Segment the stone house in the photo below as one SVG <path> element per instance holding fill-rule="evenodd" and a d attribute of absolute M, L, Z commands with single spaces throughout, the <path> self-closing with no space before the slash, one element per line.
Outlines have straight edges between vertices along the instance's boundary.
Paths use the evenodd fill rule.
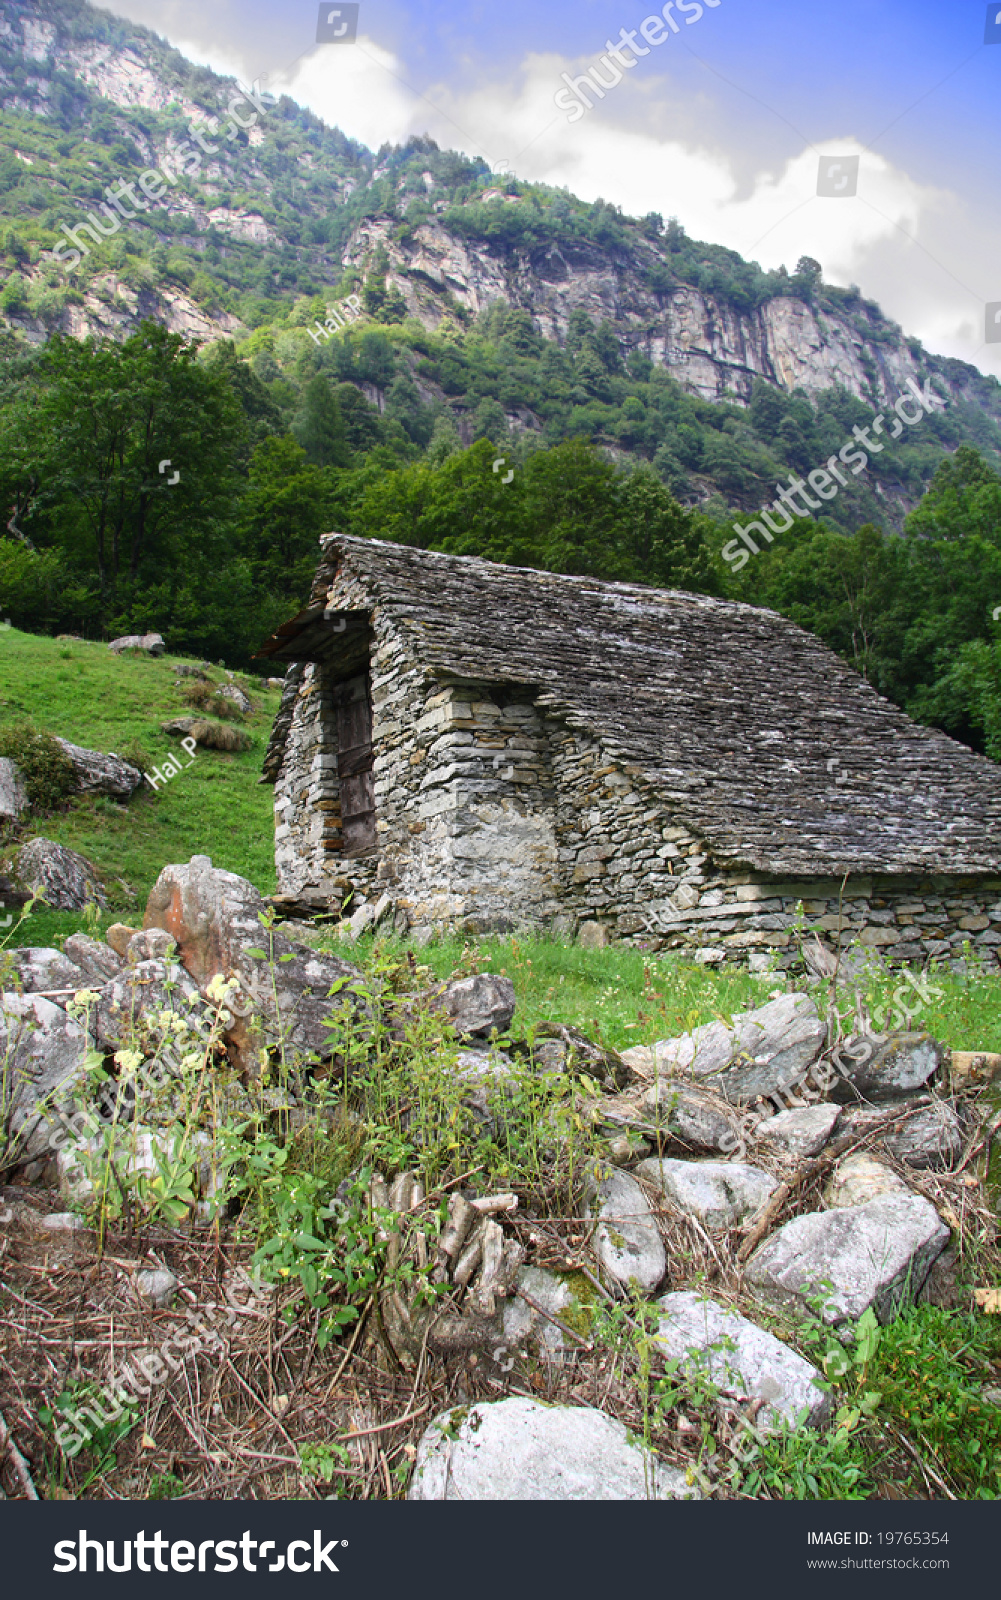
<path fill-rule="evenodd" d="M 259 653 L 286 667 L 284 692 L 266 758 L 265 777 L 274 783 L 278 891 L 320 905 L 334 903 L 348 890 L 415 931 L 443 925 L 474 933 L 535 925 L 569 937 L 588 923 L 586 938 L 652 938 L 658 947 L 692 946 L 709 963 L 770 950 L 779 966 L 795 961 L 803 918 L 832 943 L 858 938 L 896 960 L 958 956 L 966 940 L 992 961 L 1001 947 L 1001 768 L 944 735 L 912 722 L 818 640 L 773 612 L 699 595 L 570 577 L 332 534 L 322 540 L 322 558 L 308 608 L 280 628 Z"/>

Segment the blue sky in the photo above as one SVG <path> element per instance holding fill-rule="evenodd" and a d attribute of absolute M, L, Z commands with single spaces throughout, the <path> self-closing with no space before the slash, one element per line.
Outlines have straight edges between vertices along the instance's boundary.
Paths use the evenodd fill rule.
<path fill-rule="evenodd" d="M 1001 45 L 983 44 L 988 9 L 983 0 L 842 0 L 834 7 L 801 0 L 730 0 L 673 14 L 682 24 L 574 121 L 553 102 L 565 71 L 575 76 L 603 56 L 606 44 L 656 11 L 639 0 L 561 0 L 557 3 L 361 0 L 357 45 L 316 45 L 317 0 L 117 0 L 108 8 L 152 27 L 193 58 L 246 77 L 261 75 L 371 147 L 427 130 L 440 142 L 509 165 L 519 176 L 563 185 L 589 199 L 600 194 L 632 213 L 676 214 L 692 234 L 731 246 L 769 266 L 814 254 L 833 283 L 855 282 L 933 350 L 961 357 L 1001 376 L 1001 345 L 984 345 L 984 303 L 1001 298 Z M 858 195 L 850 199 L 822 199 L 815 194 L 820 155 L 859 155 Z"/>

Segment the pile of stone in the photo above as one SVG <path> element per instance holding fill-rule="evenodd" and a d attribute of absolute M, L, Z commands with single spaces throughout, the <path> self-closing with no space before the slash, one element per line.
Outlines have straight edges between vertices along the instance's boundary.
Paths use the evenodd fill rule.
<path fill-rule="evenodd" d="M 663 1356 L 707 1377 L 729 1404 L 750 1409 L 757 1427 L 822 1426 L 831 1406 L 820 1372 L 782 1340 L 719 1296 L 670 1287 L 665 1234 L 680 1222 L 699 1231 L 754 1298 L 793 1321 L 818 1314 L 844 1339 L 867 1308 L 886 1323 L 921 1292 L 951 1235 L 920 1179 L 955 1166 L 971 1135 L 963 1086 L 986 1082 L 1001 1066 L 1001 1057 L 947 1051 L 926 1033 L 834 1041 L 811 996 L 783 993 L 751 1011 L 618 1055 L 559 1023 L 536 1029 L 530 1046 L 510 1038 L 516 995 L 507 977 L 484 973 L 386 1003 L 383 1021 L 403 1047 L 413 1019 L 437 1012 L 455 1039 L 455 1067 L 472 1113 L 490 1122 L 520 1073 L 557 1074 L 606 1135 L 610 1159 L 594 1160 L 583 1184 L 581 1249 L 594 1290 L 610 1298 L 641 1295 L 656 1304 L 656 1343 Z M 10 1064 L 4 1106 L 28 1177 L 60 1179 L 66 1193 L 86 1194 L 80 1151 L 63 1151 L 52 1169 L 53 1134 L 86 1094 L 86 1061 L 130 1045 L 154 1054 L 162 1042 L 165 1012 L 220 1030 L 213 980 L 235 980 L 223 1015 L 221 1045 L 243 1081 L 259 1073 L 263 1052 L 282 1048 L 314 1063 L 337 1056 L 329 1021 L 334 989 L 364 1030 L 374 1003 L 351 964 L 260 926 L 265 903 L 249 883 L 198 856 L 163 870 L 150 896 L 142 930 L 114 924 L 104 944 L 78 933 L 57 950 L 13 951 L 21 992 L 3 995 L 0 1046 Z M 381 1292 L 379 1326 L 399 1366 L 418 1369 L 424 1352 L 480 1351 L 502 1373 L 530 1347 L 543 1361 L 560 1364 L 586 1342 L 591 1316 L 570 1279 L 528 1262 L 516 1195 L 453 1188 L 438 1235 L 439 1195 L 426 1197 L 414 1173 L 374 1177 L 370 1196 L 393 1268 L 406 1258 L 449 1291 L 446 1304 L 422 1304 L 393 1288 Z M 697 1486 L 629 1441 L 621 1425 L 586 1407 L 543 1407 L 516 1397 L 437 1417 L 419 1445 L 411 1498 L 635 1498 L 694 1495 Z M 133 1159 L 151 1170 L 168 1131 L 144 1117 L 131 1125 Z M 82 988 L 95 992 L 84 1021 L 65 1008 Z M 199 1196 L 211 1200 L 211 1173 L 200 1159 Z"/>

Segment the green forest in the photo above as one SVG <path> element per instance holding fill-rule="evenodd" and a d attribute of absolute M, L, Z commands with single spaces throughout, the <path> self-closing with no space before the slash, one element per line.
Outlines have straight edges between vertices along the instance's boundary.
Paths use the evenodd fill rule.
<path fill-rule="evenodd" d="M 927 490 L 898 533 L 867 523 L 851 534 L 820 520 L 802 523 L 734 574 L 719 556 L 731 526 L 721 514 L 680 503 L 651 461 L 616 463 L 584 429 L 547 442 L 508 434 L 500 401 L 484 397 L 477 441 L 465 449 L 443 403 L 421 403 L 406 346 L 387 325 L 358 324 L 318 347 L 302 334 L 293 383 L 265 348 L 246 360 L 225 340 L 203 353 L 150 322 L 122 343 L 52 338 L 36 353 L 7 348 L 0 400 L 0 496 L 13 512 L 0 548 L 0 611 L 18 628 L 94 636 L 161 630 L 173 650 L 249 667 L 258 644 L 307 597 L 322 534 L 330 529 L 558 571 L 717 594 L 775 608 L 815 632 L 909 713 L 1001 758 L 1001 628 L 991 615 L 1001 596 L 1001 475 L 968 443 L 941 458 Z M 426 335 L 424 362 L 442 376 L 477 357 L 471 370 L 509 383 L 520 357 L 552 372 L 584 355 L 614 383 L 617 353 L 601 328 L 579 326 L 578 351 L 540 350 L 526 315 L 494 307 L 464 346 L 442 348 Z M 634 380 L 654 416 L 684 415 L 693 403 L 659 370 Z M 766 434 L 805 404 L 761 385 L 749 409 L 749 426 Z M 365 400 L 362 384 L 385 391 L 384 412 Z M 843 431 L 855 403 L 843 397 L 836 427 Z M 813 438 L 811 459 L 823 459 L 823 447 Z M 822 408 L 809 424 L 822 436 Z"/>

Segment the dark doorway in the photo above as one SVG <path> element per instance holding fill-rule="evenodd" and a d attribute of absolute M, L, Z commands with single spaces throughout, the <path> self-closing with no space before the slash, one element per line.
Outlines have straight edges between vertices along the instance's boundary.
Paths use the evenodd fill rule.
<path fill-rule="evenodd" d="M 376 844 L 376 826 L 373 771 L 372 712 L 370 679 L 367 673 L 337 686 L 333 693 L 336 720 L 338 773 L 341 815 L 341 854 L 345 857 L 358 857 L 372 851 Z"/>

